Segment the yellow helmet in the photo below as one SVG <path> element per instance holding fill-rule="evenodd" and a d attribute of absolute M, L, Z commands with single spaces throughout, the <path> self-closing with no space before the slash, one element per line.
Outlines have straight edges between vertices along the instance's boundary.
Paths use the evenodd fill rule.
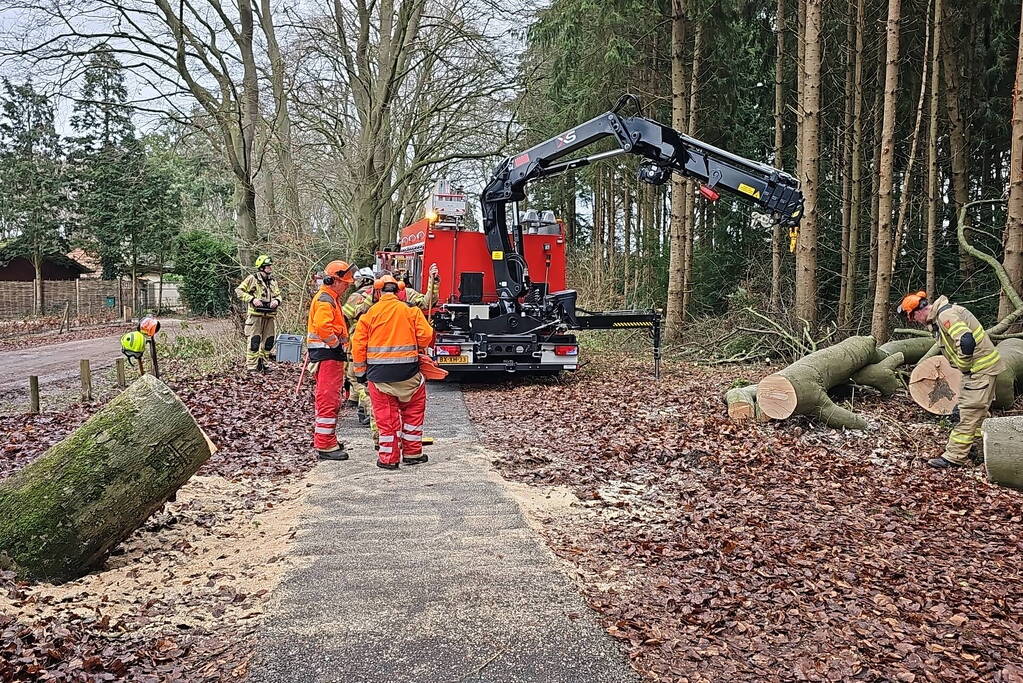
<path fill-rule="evenodd" d="M 140 358 L 145 348 L 146 338 L 140 331 L 133 331 L 125 334 L 121 338 L 121 345 L 122 353 L 130 358 Z"/>

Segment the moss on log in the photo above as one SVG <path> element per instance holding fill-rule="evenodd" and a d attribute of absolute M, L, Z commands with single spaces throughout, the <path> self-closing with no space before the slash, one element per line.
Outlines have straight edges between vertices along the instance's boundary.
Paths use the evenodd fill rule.
<path fill-rule="evenodd" d="M 982 425 L 982 439 L 985 467 L 989 478 L 993 483 L 1018 489 L 1023 489 L 1023 416 L 987 418 Z"/>
<path fill-rule="evenodd" d="M 849 338 L 832 346 L 812 353 L 782 370 L 763 379 L 758 385 L 757 402 L 764 414 L 773 419 L 785 419 L 793 415 L 809 415 L 819 419 L 829 426 L 842 428 L 861 429 L 866 426 L 865 419 L 837 405 L 827 396 L 827 391 L 837 385 L 847 382 L 851 376 L 866 365 L 879 361 L 874 338 L 867 336 Z"/>
<path fill-rule="evenodd" d="M 66 581 L 82 575 L 102 561 L 111 549 L 137 529 L 151 513 L 160 507 L 210 457 L 213 447 L 185 406 L 165 384 L 150 375 L 144 375 L 63 441 L 50 448 L 40 458 L 0 484 L 0 563 L 26 578 Z"/>
<path fill-rule="evenodd" d="M 756 402 L 757 384 L 729 389 L 725 394 L 725 399 L 729 417 L 734 420 L 739 421 L 750 419 L 761 421 L 766 419 Z"/>

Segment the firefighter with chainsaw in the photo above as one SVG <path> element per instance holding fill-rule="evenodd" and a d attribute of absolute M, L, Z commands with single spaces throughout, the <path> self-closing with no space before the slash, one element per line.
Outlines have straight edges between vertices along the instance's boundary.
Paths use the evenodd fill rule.
<path fill-rule="evenodd" d="M 904 296 L 899 305 L 899 312 L 909 320 L 927 326 L 934 335 L 943 354 L 949 362 L 963 373 L 963 381 L 958 400 L 959 420 L 951 433 L 943 455 L 928 461 L 929 465 L 938 469 L 968 465 L 971 446 L 980 435 L 981 424 L 988 414 L 995 395 L 995 377 L 1006 368 L 997 349 L 975 316 L 965 307 L 950 303 L 947 297 L 941 296 L 931 303 L 923 290 Z"/>
<path fill-rule="evenodd" d="M 401 461 L 409 465 L 427 462 L 428 457 L 422 453 L 423 428 L 426 404 L 426 381 L 420 370 L 419 353 L 432 343 L 433 330 L 419 307 L 411 306 L 399 298 L 400 284 L 392 275 L 384 275 L 375 281 L 374 290 L 378 300 L 358 321 L 352 340 L 352 354 L 354 370 L 358 383 L 367 383 L 373 411 L 379 429 L 378 468 L 397 470 Z"/>
<path fill-rule="evenodd" d="M 321 285 L 313 296 L 310 306 L 307 325 L 307 350 L 309 363 L 317 363 L 315 397 L 314 447 L 322 460 L 347 460 L 348 456 L 342 444 L 338 442 L 336 432 L 338 413 L 341 406 L 341 395 L 345 374 L 345 363 L 349 349 L 349 333 L 348 324 L 342 311 L 342 297 L 353 284 L 356 267 L 344 261 L 336 260 L 329 263 L 324 271 Z"/>
<path fill-rule="evenodd" d="M 426 294 L 420 293 L 399 280 L 399 290 L 396 297 L 409 305 L 419 307 L 426 313 L 437 301 L 440 283 L 439 267 L 434 263 L 429 268 L 430 280 Z M 380 293 L 373 288 L 374 278 L 367 287 L 360 289 L 351 295 L 343 310 L 352 326 L 351 331 L 353 335 L 358 320 L 380 298 Z M 354 374 L 350 374 L 349 379 L 358 401 L 359 424 L 370 426 L 374 444 L 378 444 L 379 431 L 372 410 L 372 403 L 365 386 L 355 382 Z M 392 275 L 389 271 L 381 270 L 376 273 L 376 278 Z"/>
<path fill-rule="evenodd" d="M 247 339 L 246 354 L 246 367 L 249 372 L 269 372 L 269 356 L 275 341 L 275 319 L 281 300 L 281 291 L 276 279 L 272 277 L 272 258 L 268 255 L 264 254 L 257 257 L 255 264 L 256 272 L 247 276 L 234 291 L 239 299 L 247 305 L 247 315 L 244 328 Z"/>

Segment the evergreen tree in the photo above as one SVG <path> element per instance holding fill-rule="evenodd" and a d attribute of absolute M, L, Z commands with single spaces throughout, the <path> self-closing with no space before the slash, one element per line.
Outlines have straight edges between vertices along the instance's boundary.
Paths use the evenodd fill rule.
<path fill-rule="evenodd" d="M 22 256 L 34 263 L 36 287 L 35 310 L 41 316 L 45 305 L 42 269 L 43 262 L 49 256 L 66 253 L 67 242 L 62 220 L 64 215 L 63 176 L 61 141 L 54 124 L 54 109 L 48 97 L 36 91 L 31 81 L 18 85 L 2 79 L 3 98 L 0 104 L 0 224 L 3 234 L 12 239 L 5 245 L 5 252 L 13 256 Z"/>

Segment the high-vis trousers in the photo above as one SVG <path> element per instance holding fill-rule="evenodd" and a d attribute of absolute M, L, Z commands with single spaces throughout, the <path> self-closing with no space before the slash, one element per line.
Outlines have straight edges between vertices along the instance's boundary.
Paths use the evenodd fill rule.
<path fill-rule="evenodd" d="M 379 461 L 388 464 L 398 463 L 402 457 L 415 457 L 422 454 L 422 437 L 426 403 L 426 386 L 425 381 L 407 402 L 402 403 L 397 397 L 381 392 L 371 381 L 368 386 L 379 431 Z"/>
<path fill-rule="evenodd" d="M 315 401 L 314 448 L 321 451 L 330 451 L 339 447 L 336 435 L 337 422 L 341 401 L 341 395 L 344 379 L 344 362 L 337 360 L 324 360 L 319 362 L 316 374 Z"/>
<path fill-rule="evenodd" d="M 248 314 L 244 330 L 247 338 L 246 357 L 246 365 L 249 370 L 257 370 L 262 359 L 265 364 L 269 359 L 269 354 L 273 347 L 275 339 L 275 317 L 267 315 Z"/>
<path fill-rule="evenodd" d="M 980 375 L 964 375 L 958 403 L 960 412 L 960 420 L 951 433 L 943 457 L 947 460 L 960 464 L 967 464 L 972 445 L 981 435 L 981 424 L 988 414 L 995 395 L 995 376 L 982 374 Z"/>

